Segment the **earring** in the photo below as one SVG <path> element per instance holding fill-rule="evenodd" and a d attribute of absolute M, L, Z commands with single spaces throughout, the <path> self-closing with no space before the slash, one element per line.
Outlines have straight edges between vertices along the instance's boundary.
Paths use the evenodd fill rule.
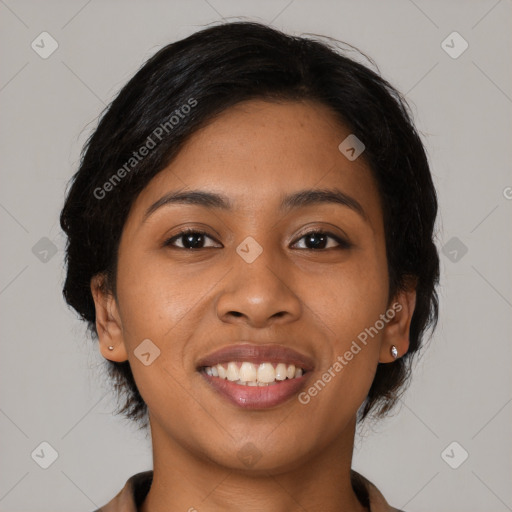
<path fill-rule="evenodd" d="M 110 350 L 113 350 L 115 348 L 112 346 L 108 346 L 109 351 Z"/>
<path fill-rule="evenodd" d="M 398 358 L 398 351 L 396 347 L 397 346 L 392 345 L 390 349 L 390 352 L 392 356 L 395 360 Z"/>

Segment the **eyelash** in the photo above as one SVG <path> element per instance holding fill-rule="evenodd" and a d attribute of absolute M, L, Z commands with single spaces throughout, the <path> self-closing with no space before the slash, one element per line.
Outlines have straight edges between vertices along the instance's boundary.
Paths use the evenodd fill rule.
<path fill-rule="evenodd" d="M 188 234 L 195 234 L 205 236 L 213 240 L 216 240 L 206 232 L 199 229 L 190 228 L 186 228 L 164 242 L 164 246 L 176 249 L 189 251 L 194 250 L 208 249 L 208 247 L 204 247 L 196 249 L 191 248 L 179 247 L 173 245 L 173 242 Z M 345 240 L 330 232 L 319 230 L 311 230 L 301 235 L 295 243 L 300 240 L 311 234 L 324 235 L 335 240 L 339 245 L 339 247 L 318 249 L 308 248 L 302 250 L 315 251 L 325 251 L 331 249 L 348 249 L 353 245 Z"/>

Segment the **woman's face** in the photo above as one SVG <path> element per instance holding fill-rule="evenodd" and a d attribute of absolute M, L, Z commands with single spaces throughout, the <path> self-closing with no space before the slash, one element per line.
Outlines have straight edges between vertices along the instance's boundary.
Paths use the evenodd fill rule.
<path fill-rule="evenodd" d="M 106 318 L 98 317 L 102 355 L 114 361 L 129 360 L 139 390 L 149 409 L 153 440 L 233 468 L 278 471 L 312 457 L 353 433 L 354 419 L 371 386 L 378 362 L 391 362 L 390 343 L 397 345 L 401 356 L 407 349 L 408 322 L 388 300 L 388 276 L 382 211 L 376 185 L 364 158 L 349 159 L 337 148 L 350 134 L 325 106 L 312 102 L 273 103 L 252 99 L 226 111 L 193 135 L 170 165 L 154 177 L 134 202 L 123 231 L 119 249 L 116 301 L 109 299 Z M 242 375 L 248 382 L 253 378 L 272 379 L 272 370 L 282 379 L 293 362 L 309 370 L 300 378 L 280 380 L 268 386 L 236 384 L 233 380 L 245 360 Z M 216 200 L 172 201 L 170 195 L 192 191 L 223 196 L 226 206 Z M 202 366 L 214 366 L 217 361 L 228 373 L 228 380 L 206 374 Z M 215 351 L 235 346 L 243 351 L 207 358 Z M 305 191 L 321 190 L 333 195 L 309 195 Z M 203 234 L 179 234 L 184 229 Z M 295 357 L 282 348 L 296 351 Z"/>

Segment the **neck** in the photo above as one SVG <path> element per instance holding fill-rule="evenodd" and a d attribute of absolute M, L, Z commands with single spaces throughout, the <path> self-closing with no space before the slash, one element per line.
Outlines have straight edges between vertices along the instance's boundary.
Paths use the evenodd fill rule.
<path fill-rule="evenodd" d="M 150 422 L 153 444 L 153 480 L 150 491 L 140 508 L 141 512 L 168 512 L 172 510 L 211 512 L 232 512 L 242 510 L 246 512 L 258 512 L 262 509 L 283 512 L 311 510 L 355 512 L 362 512 L 366 510 L 358 500 L 351 483 L 351 466 L 355 427 L 355 418 L 344 432 L 320 452 L 312 456 L 284 467 L 256 471 L 257 464 L 251 469 L 242 470 L 217 464 L 203 455 L 194 453 L 164 433 L 154 421 Z"/>

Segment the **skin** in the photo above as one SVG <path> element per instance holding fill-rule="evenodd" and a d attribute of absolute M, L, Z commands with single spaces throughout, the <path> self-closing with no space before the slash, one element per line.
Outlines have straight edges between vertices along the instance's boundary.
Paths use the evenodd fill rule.
<path fill-rule="evenodd" d="M 94 277 L 90 285 L 95 300 L 100 352 L 111 361 L 129 361 L 138 387 L 149 409 L 154 465 L 154 482 L 141 508 L 142 512 L 167 512 L 171 510 L 228 511 L 364 511 L 351 486 L 350 473 L 357 411 L 367 395 L 378 363 L 392 363 L 391 344 L 396 346 L 400 355 L 407 353 L 409 328 L 416 298 L 413 288 L 389 299 L 383 217 L 376 185 L 363 156 L 350 162 L 337 148 L 350 133 L 325 106 L 314 102 L 270 102 L 252 99 L 229 109 L 192 135 L 173 162 L 150 181 L 134 202 L 120 240 L 116 297 L 102 289 L 102 276 Z M 314 383 L 350 346 L 353 340 L 398 301 L 403 309 L 305 406 L 295 397 L 274 408 L 252 411 L 237 407 L 215 392 L 196 370 L 197 360 L 214 350 L 243 341 L 284 344 L 312 357 L 316 365 L 310 383 Z M 306 189 L 336 188 L 355 199 L 364 208 L 365 218 L 348 206 L 324 202 L 280 213 L 278 206 L 283 196 Z M 169 191 L 197 189 L 224 194 L 234 203 L 231 212 L 192 204 L 170 204 L 157 209 L 145 219 L 145 211 Z M 208 231 L 200 249 L 183 249 L 186 238 L 174 239 L 175 248 L 164 244 L 184 226 Z M 234 249 L 250 235 L 264 250 L 254 262 L 248 264 Z M 145 367 L 133 352 L 148 337 L 161 350 L 160 356 Z M 331 237 L 316 249 L 308 248 L 305 232 L 331 232 L 351 243 L 347 249 Z M 246 466 L 237 454 L 250 442 L 261 456 L 253 466 Z"/>

